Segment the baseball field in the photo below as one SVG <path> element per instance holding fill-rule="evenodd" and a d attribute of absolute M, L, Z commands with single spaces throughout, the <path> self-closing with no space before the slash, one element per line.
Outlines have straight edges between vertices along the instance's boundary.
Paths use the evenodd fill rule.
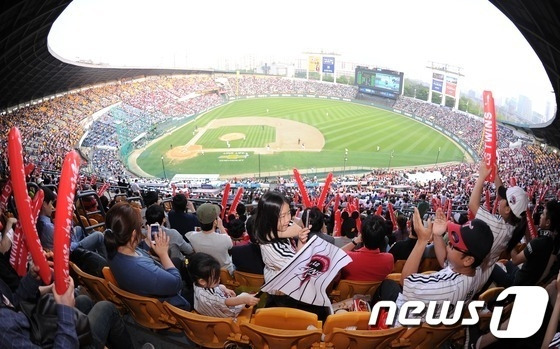
<path fill-rule="evenodd" d="M 132 161 L 143 171 L 153 176 L 170 178 L 175 174 L 219 174 L 223 176 L 272 176 L 280 171 L 289 171 L 295 167 L 307 173 L 320 172 L 347 172 L 366 169 L 424 165 L 464 160 L 464 151 L 453 141 L 441 133 L 407 117 L 385 110 L 349 102 L 308 98 L 280 97 L 240 100 L 234 101 L 201 115 L 194 120 L 152 142 L 143 149 L 137 151 Z"/>

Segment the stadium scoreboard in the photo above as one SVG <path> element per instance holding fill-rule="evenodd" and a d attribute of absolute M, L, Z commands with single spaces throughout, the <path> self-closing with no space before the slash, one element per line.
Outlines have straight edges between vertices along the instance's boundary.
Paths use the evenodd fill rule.
<path fill-rule="evenodd" d="M 365 67 L 357 66 L 355 72 L 355 83 L 359 88 L 359 92 L 363 93 L 387 98 L 396 99 L 402 94 L 403 83 L 404 79 L 404 73 L 385 69 L 377 68 L 370 69 Z"/>

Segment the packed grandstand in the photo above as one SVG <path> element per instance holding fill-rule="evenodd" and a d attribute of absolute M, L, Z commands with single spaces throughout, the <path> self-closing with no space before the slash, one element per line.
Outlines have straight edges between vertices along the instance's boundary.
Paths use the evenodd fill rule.
<path fill-rule="evenodd" d="M 359 99 L 358 87 L 310 80 L 268 76 L 215 74 L 197 74 L 180 76 L 154 76 L 73 91 L 8 113 L 0 118 L 0 134 L 6 135 L 14 125 L 20 130 L 24 149 L 24 162 L 36 165 L 29 181 L 49 187 L 58 182 L 65 154 L 77 148 L 84 161 L 79 178 L 75 222 L 89 234 L 95 234 L 95 230 L 104 231 L 106 209 L 120 208 L 117 202 L 127 198 L 145 209 L 148 225 L 151 204 L 161 202 L 166 214 L 177 208 L 171 207 L 177 194 L 183 194 L 198 206 L 205 202 L 223 203 L 224 196 L 231 194 L 223 188 L 232 188 L 232 194 L 244 189 L 239 200 L 248 211 L 224 219 L 224 225 L 219 227 L 229 232 L 234 230 L 233 221 L 246 218 L 272 188 L 289 199 L 294 220 L 305 205 L 298 179 L 290 174 L 269 178 L 212 178 L 175 181 L 159 178 L 140 177 L 125 166 L 132 147 L 141 147 L 165 133 L 167 124 L 191 122 L 198 115 L 228 102 L 230 97 L 288 94 Z M 473 191 L 481 189 L 478 185 L 479 163 L 473 161 L 409 168 L 373 168 L 366 173 L 335 174 L 325 198 L 327 205 L 325 222 L 330 222 L 329 234 L 338 233 L 333 225 L 338 207 L 328 210 L 337 201 L 347 214 L 358 210 L 363 220 L 375 212 L 386 217 L 393 224 L 391 232 L 398 230 L 391 216 L 392 210 L 412 221 L 413 209 L 426 198 L 430 207 L 422 212 L 426 218 L 437 213 L 437 207 L 449 209 L 448 219 L 456 214 L 467 217 Z M 499 174 L 505 182 L 525 189 L 530 195 L 528 209 L 536 214 L 543 211 L 544 203 L 557 198 L 560 192 L 559 157 L 556 150 L 543 145 L 531 137 L 499 124 L 498 140 Z M 480 145 L 483 123 L 480 117 L 410 97 L 400 96 L 395 100 L 379 100 L 381 104 L 392 109 L 431 120 L 434 125 L 444 127 L 483 157 Z M 176 342 L 169 342 L 165 334 L 141 334 L 142 342 L 150 341 L 166 346 L 195 343 L 204 346 L 218 347 L 229 341 L 231 345 L 248 345 L 246 338 L 232 336 L 204 342 L 193 333 L 187 340 L 177 339 L 177 331 L 169 336 Z M 325 179 L 309 173 L 302 177 L 310 198 L 317 200 L 323 192 Z M 7 157 L 8 137 L 1 137 L 0 172 L 5 183 L 10 175 Z M 464 334 L 453 331 L 438 344 L 455 347 L 465 342 Z M 485 205 L 491 211 L 498 197 L 497 189 L 488 187 Z M 233 278 L 222 270 L 222 283 L 233 289 L 240 286 L 240 281 Z M 344 232 L 347 238 L 341 246 L 356 245 L 355 234 Z M 244 238 L 231 236 L 234 245 L 248 243 L 247 233 Z M 178 323 L 163 322 L 161 329 L 179 328 Z M 439 270 L 441 266 L 425 264 L 422 271 Z M 390 233 L 387 238 L 390 243 L 405 239 Z M 413 337 L 401 343 L 403 347 L 415 343 Z M 125 303 L 121 309 L 130 309 L 132 303 Z M 334 302 L 346 300 L 335 295 Z M 401 272 L 396 265 L 390 272 Z M 233 206 L 231 196 L 225 203 Z M 436 260 L 433 254 L 426 259 Z M 94 295 L 84 281 L 85 288 Z"/>
<path fill-rule="evenodd" d="M 82 171 L 84 175 L 116 183 L 117 179 L 125 178 L 129 181 L 139 178 L 125 167 L 127 153 L 123 155 L 122 147 L 145 133 L 144 139 L 134 144 L 138 146 L 161 135 L 164 130 L 160 125 L 181 117 L 183 122 L 187 122 L 197 115 L 227 102 L 229 96 L 252 96 L 276 94 L 293 94 L 336 97 L 350 99 L 357 99 L 357 88 L 353 86 L 279 77 L 246 76 L 224 75 L 225 80 L 213 74 L 207 75 L 149 77 L 136 81 L 128 81 L 75 91 L 38 104 L 19 109 L 1 118 L 0 131 L 5 135 L 11 126 L 20 127 L 24 144 L 26 159 L 42 170 L 60 171 L 63 158 L 67 151 L 78 148 L 87 161 Z M 554 186 L 559 181 L 555 166 L 559 163 L 557 153 L 549 148 L 542 148 L 541 144 L 527 135 L 521 135 L 504 126 L 499 125 L 498 147 L 502 166 L 507 170 L 507 177 L 515 177 L 525 185 L 529 185 L 533 181 L 547 181 Z M 481 155 L 482 118 L 413 98 L 401 96 L 392 105 L 393 109 L 430 119 L 436 125 L 445 127 Z M 6 176 L 6 154 L 2 152 L 2 173 Z M 148 183 L 158 179 L 147 178 L 140 181 Z M 2 138 L 2 149 L 6 149 L 6 138 Z M 534 174 L 535 178 L 527 178 L 529 174 Z"/>

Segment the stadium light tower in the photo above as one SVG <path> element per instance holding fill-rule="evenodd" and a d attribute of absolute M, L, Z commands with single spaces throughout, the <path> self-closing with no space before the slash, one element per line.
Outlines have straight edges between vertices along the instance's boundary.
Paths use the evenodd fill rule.
<path fill-rule="evenodd" d="M 435 165 L 437 168 L 437 165 L 441 149 L 441 147 L 438 147 L 438 152 L 436 158 Z"/>
<path fill-rule="evenodd" d="M 162 167 L 165 181 L 167 179 L 166 174 L 164 162 L 164 158 L 165 157 L 161 156 Z"/>

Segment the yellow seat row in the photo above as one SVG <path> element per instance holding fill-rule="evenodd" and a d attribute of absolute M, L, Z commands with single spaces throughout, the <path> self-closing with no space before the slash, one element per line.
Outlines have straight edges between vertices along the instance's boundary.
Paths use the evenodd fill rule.
<path fill-rule="evenodd" d="M 368 330 L 368 324 L 370 317 L 370 312 L 349 312 L 329 315 L 323 325 L 316 315 L 302 310 L 289 308 L 267 308 L 259 309 L 251 316 L 241 316 L 237 319 L 209 317 L 180 309 L 166 302 L 162 304 L 158 299 L 140 296 L 123 290 L 118 287 L 108 267 L 103 272 L 106 279 L 96 277 L 83 272 L 75 264 L 71 263 L 74 276 L 84 285 L 96 300 L 108 300 L 114 302 L 119 308 L 129 312 L 139 325 L 154 330 L 183 331 L 190 340 L 201 347 L 212 348 L 223 348 L 227 342 L 235 342 L 239 344 L 250 344 L 257 348 L 357 348 L 432 348 L 437 347 L 461 329 L 461 325 L 451 326 L 431 326 L 424 324 L 418 327 L 408 329 L 401 327 L 384 330 Z M 243 312 L 250 314 L 253 310 L 249 308 Z M 372 292 L 372 288 L 365 291 Z"/>

